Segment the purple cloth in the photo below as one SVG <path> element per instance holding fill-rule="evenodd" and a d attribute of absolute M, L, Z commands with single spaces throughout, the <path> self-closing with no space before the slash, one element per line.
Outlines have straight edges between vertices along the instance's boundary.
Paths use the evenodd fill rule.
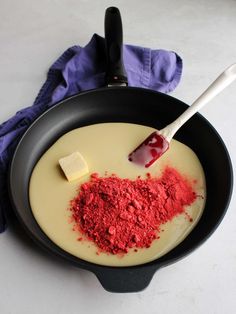
<path fill-rule="evenodd" d="M 46 110 L 62 99 L 78 93 L 82 91 L 101 87 L 105 85 L 105 64 L 106 66 L 104 38 L 95 34 L 90 41 L 85 47 L 74 46 L 65 51 L 59 59 L 53 64 L 49 70 L 46 81 L 42 87 L 33 105 L 19 111 L 11 118 L 0 126 L 0 232 L 4 231 L 6 227 L 6 212 L 10 206 L 7 188 L 7 174 L 9 165 L 15 149 L 21 137 L 33 121 Z M 182 60 L 176 53 L 164 50 L 153 50 L 141 47 L 129 45 L 124 45 L 123 49 L 124 59 L 124 63 L 127 73 L 129 85 L 151 89 L 167 93 L 171 91 L 176 87 L 180 80 L 182 72 Z"/>

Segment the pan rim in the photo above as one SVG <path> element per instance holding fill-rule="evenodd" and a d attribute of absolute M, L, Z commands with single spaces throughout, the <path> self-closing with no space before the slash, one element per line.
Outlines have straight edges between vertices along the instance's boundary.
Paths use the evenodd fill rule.
<path fill-rule="evenodd" d="M 50 111 L 53 110 L 62 105 L 66 102 L 88 93 L 95 92 L 103 92 L 108 90 L 112 91 L 121 89 L 126 90 L 141 90 L 149 93 L 160 94 L 164 97 L 171 99 L 185 107 L 189 105 L 172 96 L 159 92 L 143 88 L 135 87 L 104 87 L 102 88 L 85 91 L 67 98 L 57 103 L 44 112 L 38 117 L 34 121 L 27 129 L 21 138 L 15 150 L 9 167 L 8 176 L 8 191 L 12 207 L 21 225 L 33 241 L 48 252 L 52 254 L 63 258 L 79 267 L 90 270 L 94 272 L 98 269 L 116 269 L 120 270 L 126 268 L 137 268 L 142 269 L 150 266 L 151 265 L 155 265 L 157 269 L 164 266 L 171 264 L 188 255 L 204 243 L 216 230 L 223 219 L 229 206 L 232 195 L 233 185 L 233 168 L 229 153 L 223 140 L 217 131 L 207 119 L 199 113 L 196 114 L 213 132 L 219 141 L 225 153 L 225 157 L 227 158 L 228 170 L 230 175 L 229 180 L 229 190 L 226 204 L 219 218 L 212 229 L 196 244 L 173 258 L 168 256 L 175 248 L 166 254 L 164 256 L 150 262 L 133 266 L 106 266 L 97 264 L 78 258 L 63 250 L 47 237 L 55 247 L 55 251 L 49 248 L 34 235 L 24 222 L 17 209 L 16 201 L 12 194 L 12 177 L 13 167 L 17 154 L 17 152 L 24 141 L 25 136 L 27 136 L 30 131 L 39 120 Z M 67 254 L 60 254 L 58 248 L 61 250 Z M 76 258 L 76 262 L 72 260 Z M 44 233 L 40 227 L 39 225 L 40 230 Z"/>

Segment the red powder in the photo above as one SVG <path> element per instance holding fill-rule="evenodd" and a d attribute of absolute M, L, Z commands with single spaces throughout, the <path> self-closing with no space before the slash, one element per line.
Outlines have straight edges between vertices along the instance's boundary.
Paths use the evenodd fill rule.
<path fill-rule="evenodd" d="M 150 247 L 153 240 L 159 238 L 160 225 L 170 220 L 177 215 L 185 212 L 184 206 L 192 204 L 196 198 L 196 194 L 193 189 L 190 182 L 174 169 L 167 167 L 160 178 L 152 178 L 149 173 L 146 179 L 137 178 L 136 180 L 122 179 L 114 175 L 107 177 L 99 177 L 98 174 L 93 174 L 90 181 L 81 185 L 79 193 L 71 202 L 71 206 L 72 216 L 75 222 L 76 229 L 96 243 L 100 250 L 115 254 L 120 253 L 127 253 L 129 249 L 134 247 L 139 248 Z"/>

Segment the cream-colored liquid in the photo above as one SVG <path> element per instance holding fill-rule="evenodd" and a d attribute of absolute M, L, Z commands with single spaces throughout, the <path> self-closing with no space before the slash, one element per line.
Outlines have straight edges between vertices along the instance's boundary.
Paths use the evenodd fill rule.
<path fill-rule="evenodd" d="M 203 212 L 206 192 L 204 172 L 198 158 L 192 150 L 178 141 L 172 140 L 169 150 L 152 166 L 147 170 L 128 161 L 127 157 L 130 152 L 152 132 L 152 128 L 133 124 L 121 123 L 103 123 L 80 128 L 67 133 L 51 146 L 38 162 L 33 171 L 30 182 L 29 193 L 31 207 L 35 218 L 42 229 L 53 242 L 66 251 L 84 260 L 103 265 L 120 266 L 137 265 L 151 261 L 163 255 L 172 249 L 184 239 L 195 226 Z M 166 165 L 173 167 L 192 180 L 196 179 L 195 188 L 198 195 L 202 195 L 204 199 L 199 197 L 193 204 L 186 209 L 194 221 L 189 221 L 184 213 L 162 226 L 164 231 L 160 233 L 160 239 L 154 241 L 149 249 L 138 249 L 138 253 L 131 250 L 122 257 L 104 253 L 96 254 L 97 246 L 91 241 L 86 240 L 80 241 L 76 240 L 81 236 L 77 231 L 72 231 L 73 223 L 68 223 L 71 213 L 68 209 L 70 200 L 74 198 L 81 183 L 89 179 L 91 173 L 97 172 L 103 177 L 107 171 L 109 175 L 115 172 L 119 177 L 134 179 L 140 175 L 144 178 L 147 171 L 154 176 L 159 176 Z M 89 169 L 89 174 L 80 179 L 71 182 L 67 181 L 60 168 L 58 162 L 60 158 L 70 154 L 75 151 L 79 151 L 88 163 Z"/>

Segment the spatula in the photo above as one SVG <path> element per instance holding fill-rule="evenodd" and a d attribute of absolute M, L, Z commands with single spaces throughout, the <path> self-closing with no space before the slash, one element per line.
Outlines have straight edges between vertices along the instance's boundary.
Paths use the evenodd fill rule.
<path fill-rule="evenodd" d="M 236 63 L 229 67 L 207 88 L 195 101 L 190 107 L 173 122 L 161 130 L 157 130 L 148 136 L 134 151 L 130 153 L 128 157 L 130 161 L 145 167 L 148 168 L 159 158 L 168 150 L 170 142 L 175 134 L 183 124 L 187 121 L 198 111 L 210 101 L 236 79 Z"/>

